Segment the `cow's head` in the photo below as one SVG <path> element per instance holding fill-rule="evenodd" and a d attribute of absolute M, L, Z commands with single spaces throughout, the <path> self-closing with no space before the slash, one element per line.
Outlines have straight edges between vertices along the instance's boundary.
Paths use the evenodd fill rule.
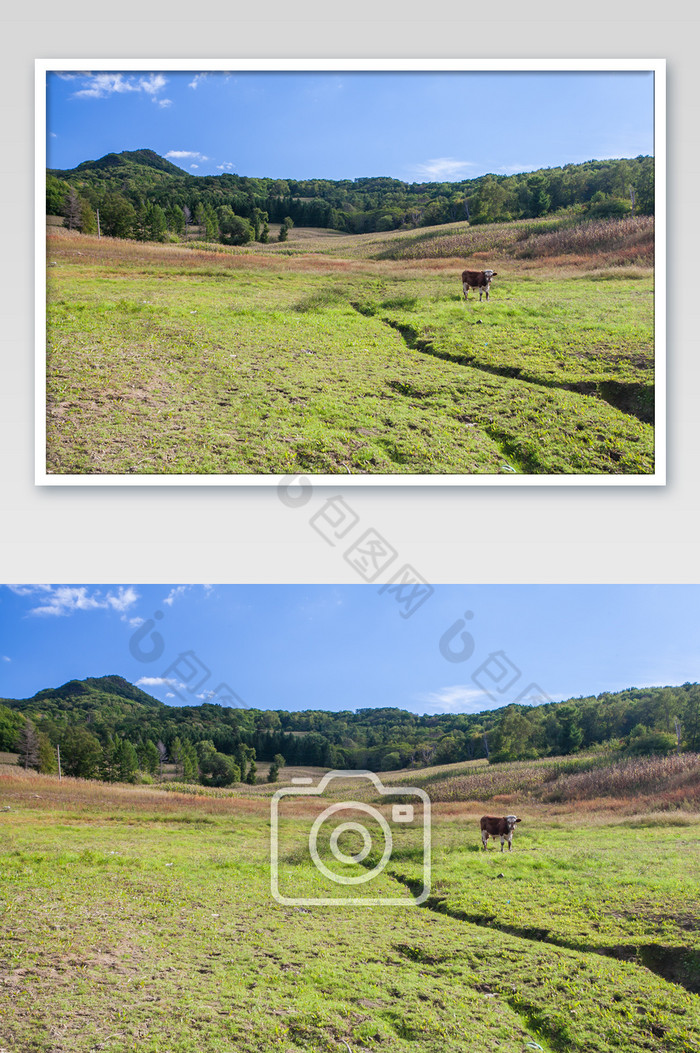
<path fill-rule="evenodd" d="M 512 831 L 516 823 L 523 821 L 514 815 L 509 815 L 505 817 L 509 830 Z"/>
<path fill-rule="evenodd" d="M 490 281 L 494 276 L 497 276 L 497 272 L 496 272 L 492 270 L 485 270 L 484 273 L 485 277 Z"/>

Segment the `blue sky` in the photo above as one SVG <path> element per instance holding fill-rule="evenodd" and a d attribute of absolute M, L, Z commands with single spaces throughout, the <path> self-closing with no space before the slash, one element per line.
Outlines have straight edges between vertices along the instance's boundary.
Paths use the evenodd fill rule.
<path fill-rule="evenodd" d="M 0 697 L 25 697 L 73 679 L 117 673 L 170 705 L 236 697 L 252 708 L 340 710 L 393 705 L 420 713 L 476 712 L 516 701 L 558 700 L 633 686 L 666 685 L 698 680 L 700 647 L 700 586 L 438 586 L 407 619 L 399 596 L 370 585 L 140 585 L 0 586 Z"/>
<path fill-rule="evenodd" d="M 653 153 L 653 73 L 629 71 L 539 72 L 375 72 L 170 72 L 148 72 L 50 73 L 47 77 L 47 166 L 66 169 L 111 152 L 149 147 L 195 176 L 227 172 L 256 177 L 352 179 L 365 176 L 390 176 L 409 182 L 460 180 L 488 173 L 506 174 L 596 159 L 627 157 Z"/>

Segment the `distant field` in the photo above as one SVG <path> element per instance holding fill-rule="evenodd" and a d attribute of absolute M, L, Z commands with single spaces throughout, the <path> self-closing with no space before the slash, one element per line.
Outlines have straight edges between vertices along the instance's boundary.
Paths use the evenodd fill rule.
<path fill-rule="evenodd" d="M 654 408 L 653 276 L 648 264 L 649 220 L 643 227 L 580 245 L 571 231 L 515 224 L 470 230 L 462 225 L 410 232 L 351 236 L 296 230 L 288 243 L 233 250 L 217 246 L 151 245 L 56 232 L 49 236 L 47 468 L 51 474 L 470 474 L 647 474 L 654 470 Z M 467 260 L 448 254 L 472 250 L 471 264 L 498 269 L 490 303 L 463 300 L 459 275 Z M 559 255 L 532 256 L 543 247 Z"/>
<path fill-rule="evenodd" d="M 617 816 L 606 806 L 584 813 L 526 800 L 515 808 L 521 817 L 511 853 L 480 849 L 478 817 L 483 810 L 500 812 L 498 801 L 436 804 L 433 817 L 433 888 L 424 906 L 281 906 L 270 896 L 269 803 L 272 786 L 194 796 L 148 787 L 115 786 L 46 776 L 27 777 L 6 767 L 0 773 L 0 982 L 7 997 L 0 1007 L 0 1047 L 7 1053 L 231 1053 L 318 1053 L 388 1051 L 392 1053 L 527 1053 L 611 1053 L 618 1050 L 687 1053 L 700 1050 L 700 813 L 689 811 Z M 280 872 L 287 893 L 299 897 L 327 897 L 330 883 L 310 862 L 307 835 L 321 804 L 299 802 L 282 825 Z M 353 894 L 409 899 L 421 870 L 420 836 L 414 826 L 395 828 L 394 849 L 384 872 Z M 365 866 L 376 864 L 379 849 L 374 844 Z M 326 843 L 320 842 L 321 858 L 330 861 Z"/>

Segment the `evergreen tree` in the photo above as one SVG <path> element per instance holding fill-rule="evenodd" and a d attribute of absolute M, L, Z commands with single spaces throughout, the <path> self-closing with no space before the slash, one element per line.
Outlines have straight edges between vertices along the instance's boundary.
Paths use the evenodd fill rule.
<path fill-rule="evenodd" d="M 67 729 L 61 743 L 61 756 L 63 769 L 67 775 L 83 778 L 93 778 L 97 776 L 103 760 L 103 752 L 101 744 L 97 737 L 85 728 L 78 726 L 72 726 Z"/>
<path fill-rule="evenodd" d="M 160 205 L 156 204 L 151 207 L 149 218 L 148 232 L 150 240 L 160 242 L 164 242 L 167 229 L 167 222 L 165 213 Z"/>
<path fill-rule="evenodd" d="M 158 771 L 160 759 L 158 750 L 155 744 L 149 738 L 146 743 L 137 750 L 138 762 L 141 771 L 151 775 L 156 775 Z"/>
<path fill-rule="evenodd" d="M 183 781 L 188 782 L 197 782 L 200 776 L 196 749 L 192 743 L 184 743 L 182 749 Z"/>
<path fill-rule="evenodd" d="M 168 229 L 174 234 L 180 236 L 184 235 L 186 226 L 184 212 L 177 204 L 171 206 L 166 215 Z"/>
<path fill-rule="evenodd" d="M 149 207 L 148 203 L 143 203 L 136 211 L 136 217 L 133 226 L 132 234 L 138 241 L 146 241 L 148 238 L 149 214 Z"/>
<path fill-rule="evenodd" d="M 123 782 L 134 782 L 138 768 L 138 760 L 136 751 L 130 741 L 124 739 L 119 742 L 116 752 L 116 761 L 118 777 L 118 781 Z"/>
<path fill-rule="evenodd" d="M 133 234 L 137 219 L 136 211 L 131 203 L 121 194 L 117 192 L 111 192 L 106 194 L 100 208 L 100 215 L 102 231 L 105 235 L 120 238 L 130 238 Z"/>
<path fill-rule="evenodd" d="M 117 751 L 118 747 L 118 741 L 109 735 L 102 749 L 102 755 L 98 770 L 99 776 L 103 781 L 112 782 L 117 780 L 118 776 Z"/>

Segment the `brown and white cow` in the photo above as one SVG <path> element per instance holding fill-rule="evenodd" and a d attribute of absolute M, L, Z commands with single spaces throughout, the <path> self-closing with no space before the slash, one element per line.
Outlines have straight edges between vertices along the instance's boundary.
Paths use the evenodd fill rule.
<path fill-rule="evenodd" d="M 514 815 L 509 815 L 504 817 L 485 816 L 481 818 L 481 836 L 484 849 L 487 850 L 487 843 L 489 836 L 495 838 L 500 836 L 501 842 L 501 850 L 503 853 L 504 847 L 504 841 L 508 840 L 509 850 L 512 851 L 512 838 L 515 824 L 523 821 Z"/>
<path fill-rule="evenodd" d="M 487 302 L 489 299 L 489 291 L 492 278 L 497 276 L 497 272 L 490 270 L 478 271 L 464 270 L 462 274 L 462 280 L 464 296 L 468 301 L 468 293 L 470 288 L 479 289 L 479 298 L 481 302 L 483 292 L 485 291 Z"/>

